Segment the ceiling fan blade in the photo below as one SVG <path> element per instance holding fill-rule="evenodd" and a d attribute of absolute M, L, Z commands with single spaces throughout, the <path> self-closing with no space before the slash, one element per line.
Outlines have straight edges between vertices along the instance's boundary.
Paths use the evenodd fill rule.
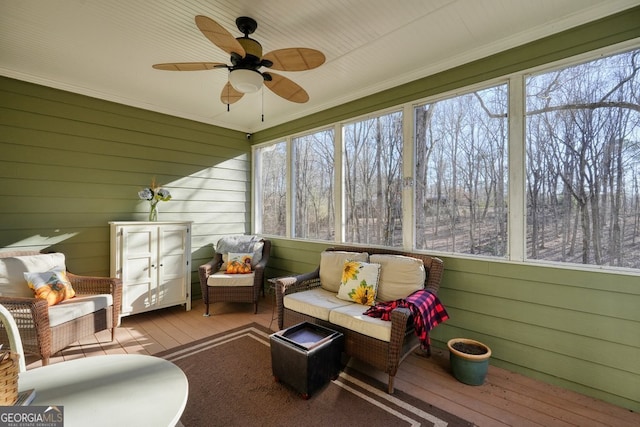
<path fill-rule="evenodd" d="M 268 68 L 277 70 L 288 71 L 300 71 L 312 69 L 322 65 L 325 61 L 325 55 L 318 50 L 306 48 L 286 48 L 269 52 L 263 56 L 263 60 L 268 60 L 274 64 Z"/>
<path fill-rule="evenodd" d="M 224 86 L 220 96 L 221 101 L 225 104 L 232 104 L 238 101 L 242 98 L 244 94 L 234 89 L 230 82 L 226 82 L 228 83 Z"/>
<path fill-rule="evenodd" d="M 303 88 L 291 80 L 283 76 L 272 73 L 268 73 L 271 77 L 270 81 L 265 78 L 264 83 L 267 87 L 277 95 L 292 102 L 300 103 L 304 103 L 309 100 L 309 96 Z"/>
<path fill-rule="evenodd" d="M 246 55 L 245 51 L 241 44 L 223 27 L 215 21 L 205 16 L 199 15 L 195 17 L 196 24 L 205 37 L 221 49 L 230 54 L 234 52 L 238 54 L 242 57 Z"/>
<path fill-rule="evenodd" d="M 192 71 L 209 70 L 217 68 L 225 68 L 228 66 L 224 63 L 206 62 L 187 62 L 185 63 L 167 63 L 155 64 L 152 66 L 154 69 L 170 71 Z"/>

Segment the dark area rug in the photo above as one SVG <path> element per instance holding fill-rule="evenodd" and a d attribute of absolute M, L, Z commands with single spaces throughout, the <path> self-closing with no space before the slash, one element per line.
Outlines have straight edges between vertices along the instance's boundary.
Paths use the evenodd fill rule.
<path fill-rule="evenodd" d="M 348 369 L 341 373 L 339 378 L 328 383 L 305 400 L 300 394 L 285 384 L 276 382 L 272 374 L 269 341 L 270 331 L 256 323 L 156 354 L 174 363 L 184 371 L 189 381 L 189 397 L 181 422 L 186 427 L 233 426 L 396 426 L 471 426 L 468 422 L 419 400 L 398 389 L 392 396 L 384 392 L 386 385 L 355 370 Z"/>

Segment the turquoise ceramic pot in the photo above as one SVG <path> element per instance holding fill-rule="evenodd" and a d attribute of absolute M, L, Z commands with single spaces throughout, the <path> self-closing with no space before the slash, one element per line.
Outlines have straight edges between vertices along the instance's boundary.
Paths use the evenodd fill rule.
<path fill-rule="evenodd" d="M 489 347 L 482 343 L 474 340 L 462 338 L 455 338 L 448 341 L 447 345 L 450 353 L 450 364 L 454 377 L 462 383 L 470 385 L 483 385 L 488 371 L 489 359 L 491 355 L 491 351 Z M 457 350 L 452 346 L 457 342 L 482 348 L 485 352 L 482 354 L 471 354 L 462 352 Z"/>

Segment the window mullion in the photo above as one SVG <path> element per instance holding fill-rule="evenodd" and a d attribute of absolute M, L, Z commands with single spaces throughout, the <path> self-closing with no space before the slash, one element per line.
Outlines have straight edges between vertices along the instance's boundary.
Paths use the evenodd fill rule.
<path fill-rule="evenodd" d="M 334 240 L 338 243 L 344 242 L 344 238 L 346 221 L 344 219 L 344 197 L 345 193 L 344 189 L 343 172 L 343 158 L 344 154 L 343 133 L 343 127 L 341 123 L 336 123 L 334 129 L 334 159 L 335 163 L 334 168 L 334 196 L 335 212 L 334 227 L 335 233 Z"/>
<path fill-rule="evenodd" d="M 414 186 L 415 176 L 414 163 L 415 165 L 414 121 L 414 109 L 413 105 L 405 104 L 403 111 L 403 133 L 402 174 L 403 178 L 402 195 L 402 220 L 403 246 L 405 250 L 412 251 L 415 246 L 414 198 L 415 198 Z"/>
<path fill-rule="evenodd" d="M 258 150 L 254 147 L 252 147 L 252 157 L 253 163 L 251 180 L 252 186 L 252 197 L 253 203 L 251 203 L 251 214 L 252 220 L 251 229 L 252 234 L 262 234 L 262 207 L 263 203 L 261 187 L 262 183 L 262 176 L 261 172 L 262 168 L 262 156 L 258 154 Z"/>
<path fill-rule="evenodd" d="M 521 74 L 510 77 L 509 84 L 509 119 L 508 124 L 509 128 L 508 155 L 509 172 L 508 187 L 508 216 L 508 256 L 511 261 L 524 261 L 526 253 L 526 214 L 525 151 L 525 118 L 524 107 L 525 101 L 524 78 Z"/>
<path fill-rule="evenodd" d="M 287 187 L 286 196 L 286 208 L 285 212 L 289 214 L 285 216 L 286 220 L 285 230 L 286 238 L 291 238 L 294 234 L 293 226 L 295 226 L 294 215 L 295 216 L 293 195 L 295 190 L 294 187 L 293 178 L 294 174 L 292 170 L 293 168 L 293 142 L 291 137 L 286 137 L 286 160 L 285 164 L 289 165 L 286 169 L 286 189 Z"/>

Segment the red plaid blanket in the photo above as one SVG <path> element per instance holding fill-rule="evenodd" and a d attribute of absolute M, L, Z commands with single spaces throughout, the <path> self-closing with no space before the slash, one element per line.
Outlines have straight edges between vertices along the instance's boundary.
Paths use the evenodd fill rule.
<path fill-rule="evenodd" d="M 408 308 L 412 315 L 415 332 L 421 342 L 423 347 L 428 347 L 430 343 L 428 332 L 440 323 L 446 321 L 449 317 L 444 306 L 440 302 L 436 295 L 426 290 L 418 290 L 406 298 L 389 302 L 379 303 L 367 310 L 364 314 L 373 317 L 380 318 L 383 320 L 390 321 L 392 311 L 397 307 L 401 307 Z"/>

